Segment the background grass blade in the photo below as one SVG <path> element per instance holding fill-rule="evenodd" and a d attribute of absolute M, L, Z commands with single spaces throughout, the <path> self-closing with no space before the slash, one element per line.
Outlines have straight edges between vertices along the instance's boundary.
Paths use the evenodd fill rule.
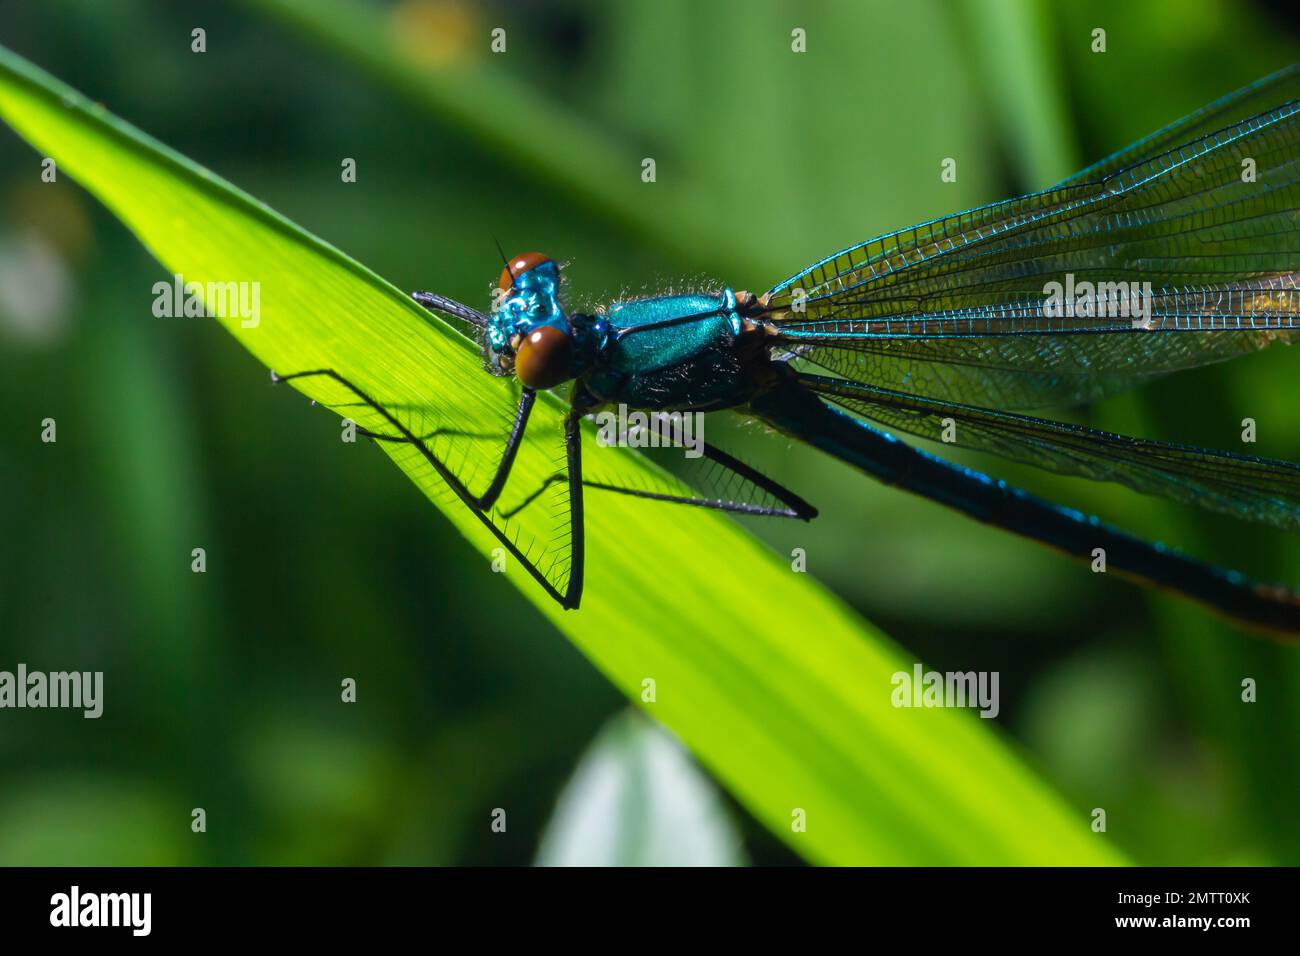
<path fill-rule="evenodd" d="M 1102 835 L 1090 833 L 1086 812 L 1067 809 L 983 721 L 958 710 L 897 710 L 890 705 L 890 675 L 912 663 L 809 578 L 720 516 L 603 498 L 588 504 L 588 588 L 582 612 L 561 612 L 519 571 L 499 576 L 521 589 L 623 693 L 640 702 L 644 680 L 653 679 L 657 694 L 644 709 L 667 725 L 750 811 L 809 860 L 826 863 L 1089 864 L 1121 862 Z M 221 321 L 257 359 L 278 370 L 328 366 L 344 369 L 365 389 L 431 391 L 460 404 L 467 423 L 503 400 L 507 386 L 484 375 L 470 343 L 426 315 L 377 275 L 196 165 L 150 139 L 7 51 L 0 50 L 0 116 L 105 203 L 168 269 L 193 281 L 257 280 L 262 286 L 261 324 L 244 329 L 236 318 Z M 444 513 L 481 553 L 496 543 L 469 512 L 455 506 Z M 650 465 L 634 453 L 605 451 L 630 484 Z M 139 321 L 149 323 L 150 290 L 140 289 Z M 806 833 L 791 830 L 795 810 L 806 812 Z M 438 640 L 435 596 L 429 637 Z M 438 487 L 424 486 L 432 500 L 444 497 Z M 291 545 L 284 545 L 286 566 L 295 560 Z"/>
<path fill-rule="evenodd" d="M 680 260 L 700 262 L 704 251 L 731 256 L 730 266 L 750 265 L 772 251 L 756 237 L 747 235 L 713 210 L 709 192 L 688 181 L 657 190 L 654 206 L 648 208 L 638 173 L 643 157 L 621 140 L 507 71 L 460 68 L 483 54 L 479 38 L 487 33 L 486 12 L 469 5 L 403 4 L 387 9 L 348 0 L 253 0 L 248 6 L 305 35 L 417 105 L 454 123 L 467 138 L 481 143 L 580 206 L 675 254 Z M 664 176 L 674 183 L 682 178 L 679 173 Z M 554 143 L 565 143 L 564 150 L 554 150 Z M 778 272 L 786 263 L 772 262 Z"/>

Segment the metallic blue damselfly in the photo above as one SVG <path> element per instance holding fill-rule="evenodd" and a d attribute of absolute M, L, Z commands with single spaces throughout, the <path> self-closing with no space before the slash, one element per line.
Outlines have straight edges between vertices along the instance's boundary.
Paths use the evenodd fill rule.
<path fill-rule="evenodd" d="M 282 375 L 333 378 L 343 407 L 368 410 L 373 439 L 401 444 L 439 474 L 551 596 L 568 608 L 578 608 L 584 582 L 584 489 L 759 515 L 811 519 L 817 512 L 796 494 L 716 447 L 703 446 L 710 475 L 693 489 L 665 476 L 663 487 L 625 488 L 582 469 L 582 418 L 612 403 L 649 411 L 739 410 L 889 483 L 1088 561 L 1102 548 L 1110 568 L 1186 596 L 1254 628 L 1300 634 L 1300 597 L 1145 540 L 913 447 L 891 432 L 935 439 L 954 429 L 959 444 L 1059 473 L 1107 481 L 1273 527 L 1300 530 L 1300 465 L 1119 435 L 1027 414 L 1027 410 L 1091 402 L 1179 370 L 1240 356 L 1296 337 L 1300 324 L 1300 64 L 1226 97 L 1044 191 L 921 224 L 843 249 L 759 294 L 728 289 L 626 300 L 582 314 L 562 306 L 559 264 L 534 252 L 506 260 L 490 315 L 430 292 L 412 293 L 429 310 L 464 322 L 482 346 L 487 371 L 517 381 L 518 404 L 498 435 L 470 435 L 388 396 L 366 394 L 331 369 Z M 518 467 L 530 436 L 537 390 L 567 386 L 568 411 L 540 465 Z"/>

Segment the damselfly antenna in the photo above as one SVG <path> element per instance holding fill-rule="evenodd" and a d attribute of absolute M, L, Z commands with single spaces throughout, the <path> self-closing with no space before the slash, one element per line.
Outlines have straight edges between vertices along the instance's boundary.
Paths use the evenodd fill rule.
<path fill-rule="evenodd" d="M 505 269 L 509 275 L 512 284 L 516 277 L 514 272 L 511 268 L 509 261 L 499 240 L 495 237 L 492 238 L 503 263 Z"/>

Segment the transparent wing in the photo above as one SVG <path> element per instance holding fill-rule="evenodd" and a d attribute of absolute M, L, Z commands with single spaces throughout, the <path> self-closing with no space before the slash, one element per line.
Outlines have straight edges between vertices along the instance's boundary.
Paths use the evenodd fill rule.
<path fill-rule="evenodd" d="M 1057 185 L 1061 187 L 1081 183 L 1098 181 L 1115 172 L 1166 153 L 1180 146 L 1265 112 L 1274 107 L 1300 99 L 1300 64 L 1293 64 L 1225 96 L 1071 176 Z"/>
<path fill-rule="evenodd" d="M 1172 371 L 1241 355 L 1300 335 L 1300 102 L 1291 102 L 1118 170 L 1111 159 L 1091 169 L 1099 180 L 1072 179 L 1055 189 L 940 219 L 843 250 L 776 286 L 765 297 L 776 345 L 843 375 L 938 398 L 1015 408 L 1068 404 L 1100 398 Z M 1167 136 L 1193 133 L 1262 96 L 1300 84 L 1291 71 L 1273 84 L 1117 154 L 1127 159 L 1166 143 Z M 1105 314 L 1064 314 L 1052 308 L 1049 284 L 1091 283 Z"/>
<path fill-rule="evenodd" d="M 797 343 L 785 338 L 782 346 L 823 368 L 846 377 L 947 400 L 1012 409 L 1028 409 L 1077 405 L 1117 394 L 1178 370 L 1214 363 L 1258 351 L 1277 341 L 1294 342 L 1297 333 L 1290 330 L 1261 330 L 1257 332 L 1148 332 L 1143 340 L 1124 334 L 1009 335 L 952 339 L 865 338 L 857 341 L 828 340 L 813 334 Z"/>
<path fill-rule="evenodd" d="M 1142 493 L 1157 495 L 1239 518 L 1291 530 L 1300 529 L 1300 465 L 1124 436 L 1076 425 L 942 401 L 848 381 L 815 376 L 800 376 L 801 383 L 835 404 L 887 428 L 938 441 L 943 440 L 945 429 L 950 427 L 955 446 L 989 452 L 1053 472 L 1121 483 Z"/>

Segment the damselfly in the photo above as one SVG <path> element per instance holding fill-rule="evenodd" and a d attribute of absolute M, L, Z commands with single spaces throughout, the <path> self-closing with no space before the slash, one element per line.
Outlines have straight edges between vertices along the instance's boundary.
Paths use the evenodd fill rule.
<path fill-rule="evenodd" d="M 535 252 L 507 259 L 490 314 L 426 291 L 412 294 L 426 308 L 465 323 L 481 344 L 488 372 L 515 380 L 519 401 L 497 435 L 455 430 L 455 411 L 412 407 L 398 395 L 368 395 L 331 368 L 281 376 L 332 378 L 340 407 L 365 413 L 365 435 L 402 445 L 480 517 L 549 594 L 567 608 L 578 608 L 584 581 L 584 489 L 765 516 L 811 519 L 816 511 L 798 495 L 716 447 L 703 445 L 708 474 L 693 488 L 666 474 L 661 485 L 629 488 L 603 478 L 581 455 L 583 418 L 612 403 L 648 411 L 740 410 L 879 479 L 1088 561 L 1102 548 L 1110 567 L 1192 598 L 1248 625 L 1292 634 L 1300 632 L 1300 596 L 1189 557 L 910 446 L 883 429 L 934 439 L 953 429 L 959 444 L 1060 473 L 1102 480 L 1279 528 L 1300 529 L 1300 465 L 1136 438 L 1029 415 L 1026 410 L 1091 402 L 1181 369 L 1244 355 L 1296 336 L 1300 320 L 1300 68 L 1296 65 L 1222 99 L 1045 191 L 925 223 L 839 251 L 761 293 L 723 290 L 628 299 L 586 314 L 564 310 L 557 262 Z M 566 415 L 539 428 L 536 392 L 568 384 Z"/>

